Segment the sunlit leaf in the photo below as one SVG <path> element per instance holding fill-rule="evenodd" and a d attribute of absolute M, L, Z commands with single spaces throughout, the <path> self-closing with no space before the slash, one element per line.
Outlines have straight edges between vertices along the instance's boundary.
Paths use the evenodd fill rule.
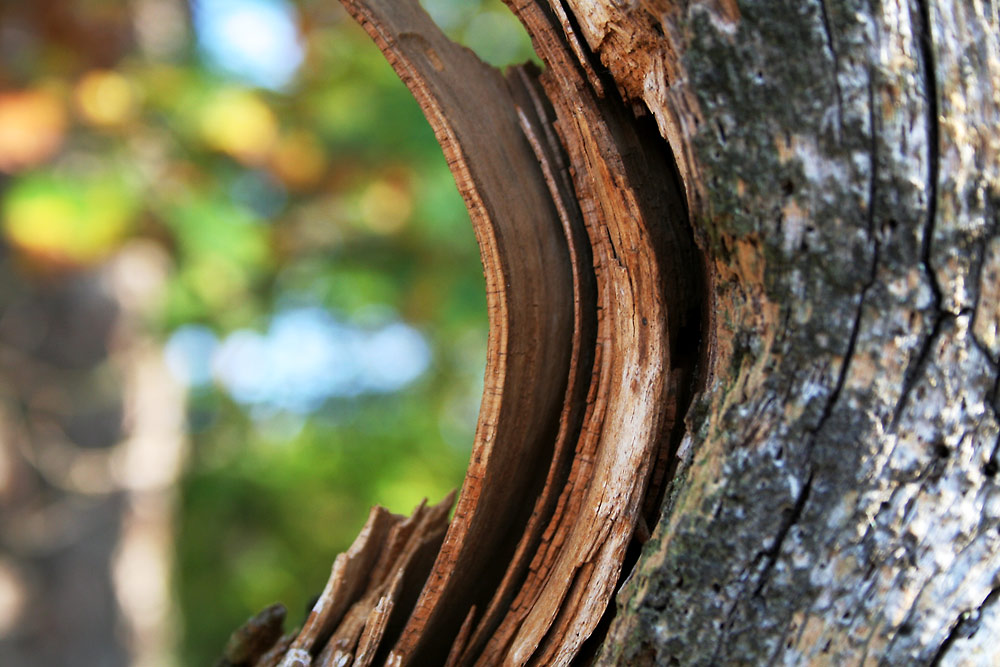
<path fill-rule="evenodd" d="M 118 247 L 132 226 L 137 209 L 137 199 L 122 179 L 111 176 L 79 176 L 74 179 L 41 172 L 15 181 L 3 200 L 3 229 L 8 240 L 23 251 L 37 259 L 59 264 L 88 265 L 101 260 Z"/>

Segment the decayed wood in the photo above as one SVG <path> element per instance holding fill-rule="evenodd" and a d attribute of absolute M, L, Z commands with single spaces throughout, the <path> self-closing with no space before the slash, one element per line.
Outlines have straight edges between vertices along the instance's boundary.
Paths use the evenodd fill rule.
<path fill-rule="evenodd" d="M 395 3 L 379 1 L 344 3 L 375 40 L 420 103 L 438 137 L 469 210 L 482 252 L 491 326 L 484 397 L 470 466 L 452 524 L 432 574 L 391 660 L 443 660 L 471 605 L 483 608 L 504 573 L 507 558 L 517 543 L 508 536 L 517 536 L 530 515 L 531 503 L 510 501 L 534 497 L 542 485 L 558 427 L 571 360 L 573 285 L 570 263 L 561 224 L 530 146 L 521 132 L 507 86 L 500 73 L 480 62 L 471 52 L 447 40 L 415 2 Z M 457 596 L 463 603 L 440 603 Z"/>
<path fill-rule="evenodd" d="M 675 345 L 698 289 L 697 265 L 684 226 L 684 210 L 670 180 L 647 181 L 645 174 L 668 175 L 672 168 L 659 143 L 636 133 L 623 106 L 611 100 L 600 100 L 588 85 L 556 32 L 554 19 L 536 3 L 514 3 L 514 9 L 524 21 L 548 69 L 541 79 L 557 113 L 557 127 L 569 153 L 578 197 L 594 251 L 598 285 L 599 337 L 602 359 L 596 406 L 588 415 L 567 489 L 546 537 L 547 547 L 533 567 L 534 581 L 528 582 L 505 623 L 517 633 L 503 649 L 503 626 L 488 649 L 480 660 L 485 665 L 499 659 L 520 663 L 532 657 L 544 664 L 569 660 L 600 621 L 613 591 L 638 514 L 655 451 L 668 440 L 668 385 L 671 343 Z"/>
<path fill-rule="evenodd" d="M 549 70 L 541 79 L 532 67 L 514 68 L 506 78 L 442 35 L 414 1 L 348 0 L 344 4 L 369 32 L 420 103 L 438 137 L 469 209 L 482 252 L 491 324 L 486 387 L 470 467 L 455 515 L 422 591 L 416 601 L 393 600 L 394 614 L 413 609 L 386 659 L 387 664 L 566 663 L 604 618 L 641 512 L 652 470 L 666 470 L 680 395 L 670 379 L 690 379 L 691 359 L 670 357 L 684 327 L 694 324 L 699 276 L 686 270 L 696 263 L 677 182 L 650 179 L 674 169 L 661 141 L 647 131 L 636 131 L 622 102 L 609 98 L 599 75 L 585 60 L 567 15 L 527 3 L 515 8 L 532 31 Z M 367 628 L 393 625 L 376 612 L 388 584 L 383 573 L 404 556 L 397 549 L 407 523 L 377 510 L 355 546 L 337 559 L 329 586 L 281 664 L 348 664 Z M 376 536 L 390 542 L 374 564 Z M 381 659 L 366 648 L 366 659 Z"/>
<path fill-rule="evenodd" d="M 390 618 L 400 594 L 405 569 L 399 567 L 386 589 L 379 599 L 367 620 L 359 641 L 352 663 L 353 667 L 366 667 L 373 664 L 377 650 L 385 634 Z"/>
<path fill-rule="evenodd" d="M 220 664 L 235 667 L 307 667 L 362 666 L 384 663 L 392 645 L 397 638 L 438 553 L 448 525 L 448 514 L 454 500 L 452 494 L 435 506 L 419 505 L 408 518 L 392 514 L 380 507 L 373 508 L 366 524 L 350 549 L 335 560 L 330 579 L 299 632 L 278 639 L 285 613 L 280 605 L 269 607 L 234 633 Z"/>
<path fill-rule="evenodd" d="M 285 655 L 295 637 L 295 633 L 287 633 L 279 638 L 277 642 L 262 655 L 262 656 L 252 663 L 253 667 L 276 667 Z"/>
<path fill-rule="evenodd" d="M 583 69 L 574 61 L 549 12 L 527 4 L 518 8 L 534 34 L 547 65 L 561 68 L 544 86 L 549 99 L 545 101 L 527 69 L 514 74 L 511 89 L 469 90 L 470 75 L 493 79 L 469 52 L 448 45 L 417 8 L 394 4 L 391 14 L 377 2 L 348 4 L 417 96 L 447 150 L 454 140 L 469 155 L 497 162 L 503 154 L 484 145 L 473 154 L 475 131 L 437 127 L 439 111 L 459 128 L 468 121 L 451 85 L 490 110 L 518 110 L 523 131 L 536 155 L 516 166 L 508 158 L 505 180 L 528 177 L 548 186 L 565 233 L 575 280 L 575 338 L 562 344 L 570 346 L 570 381 L 554 448 L 541 440 L 553 434 L 532 433 L 537 453 L 552 457 L 546 484 L 534 501 L 535 511 L 521 535 L 496 520 L 486 526 L 494 541 L 505 533 L 508 544 L 518 539 L 514 554 L 471 552 L 466 543 L 475 539 L 460 522 L 452 526 L 441 556 L 402 638 L 389 663 L 443 661 L 456 634 L 471 627 L 471 608 L 486 608 L 460 661 L 564 662 L 573 656 L 605 613 L 640 512 L 649 474 L 674 425 L 668 422 L 671 333 L 677 339 L 698 284 L 690 272 L 692 246 L 683 224 L 683 201 L 662 182 L 648 180 L 645 175 L 669 173 L 671 165 L 659 142 L 648 148 L 629 124 L 622 104 L 600 102 Z M 479 434 L 463 498 L 476 499 L 495 488 L 501 504 L 530 507 L 531 497 L 510 492 L 504 473 L 492 472 L 484 480 L 476 474 L 477 455 L 491 444 Z M 507 569 L 490 603 L 448 582 L 463 570 L 482 582 L 483 574 L 499 567 Z M 580 279 L 576 213 L 578 201 L 595 265 L 593 278 Z M 585 365 L 577 362 L 585 335 L 583 307 L 596 309 L 597 331 L 585 353 L 595 368 L 585 395 Z M 420 33 L 422 49 L 431 45 L 440 62 L 427 67 L 421 59 L 405 52 L 404 38 Z M 487 283 L 503 284 L 512 303 L 521 298 L 508 275 L 490 279 L 491 264 L 483 248 Z M 518 222 L 517 211 L 505 211 L 488 221 L 495 235 Z M 549 104 L 554 105 L 562 147 L 549 126 Z M 464 167 L 452 160 L 459 188 L 463 190 Z M 563 454 L 571 437 L 577 438 L 571 462 Z M 667 300 L 676 306 L 674 322 L 667 322 Z M 518 235 L 538 233 L 536 220 Z M 584 291 L 592 281 L 597 285 L 596 299 Z M 564 145 L 569 152 L 570 169 L 561 160 Z M 510 123 L 503 113 L 491 123 Z M 574 175 L 571 198 L 567 170 Z M 525 138 L 510 138 L 521 146 Z"/>
<path fill-rule="evenodd" d="M 281 663 L 281 667 L 307 667 L 311 661 L 311 654 L 317 652 L 315 647 L 323 644 L 349 607 L 363 592 L 368 581 L 368 576 L 392 526 L 403 518 L 377 506 L 371 510 L 367 523 L 349 550 L 335 559 L 330 579 L 310 613 L 302 630 L 297 636 Z"/>
<path fill-rule="evenodd" d="M 545 483 L 504 575 L 484 613 L 478 618 L 475 630 L 461 653 L 462 662 L 467 663 L 483 650 L 484 645 L 497 631 L 497 626 L 518 594 L 528 570 L 537 559 L 536 552 L 568 479 L 586 411 L 595 402 L 597 386 L 595 359 L 600 357 L 600 350 L 596 348 L 597 323 L 592 255 L 573 190 L 563 149 L 552 127 L 551 106 L 540 90 L 535 69 L 527 67 L 512 68 L 508 75 L 517 106 L 521 127 L 537 158 L 557 209 L 568 241 L 575 286 L 574 305 L 574 328 L 577 333 L 572 340 L 570 378 L 551 461 Z"/>
<path fill-rule="evenodd" d="M 466 202 L 482 249 L 491 321 L 487 381 L 469 472 L 447 535 L 396 519 L 373 574 L 304 645 L 327 664 L 568 664 L 584 650 L 600 664 L 865 663 L 911 664 L 986 659 L 1000 630 L 1000 421 L 1000 96 L 1000 17 L 991 3 L 923 0 L 877 4 L 824 0 L 798 2 L 507 0 L 531 36 L 546 69 L 514 68 L 504 77 L 440 35 L 414 0 L 344 0 L 413 92 L 438 136 Z"/>
<path fill-rule="evenodd" d="M 278 643 L 282 635 L 282 629 L 286 614 L 286 608 L 280 604 L 275 604 L 266 608 L 245 623 L 230 636 L 223 657 L 218 663 L 217 667 L 226 667 L 250 664 L 257 664 L 266 659 L 266 655 L 273 646 Z"/>

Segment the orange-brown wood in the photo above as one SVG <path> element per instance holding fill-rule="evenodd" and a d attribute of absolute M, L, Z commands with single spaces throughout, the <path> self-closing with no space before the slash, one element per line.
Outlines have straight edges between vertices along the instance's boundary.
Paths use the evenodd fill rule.
<path fill-rule="evenodd" d="M 514 67 L 505 76 L 445 37 L 414 0 L 341 0 L 371 36 L 419 102 L 440 143 L 468 208 L 481 250 L 490 320 L 485 389 L 468 474 L 446 535 L 440 508 L 419 507 L 409 519 L 394 516 L 380 529 L 384 548 L 366 551 L 364 569 L 353 555 L 338 557 L 340 580 L 327 587 L 351 592 L 322 603 L 281 663 L 422 665 L 567 664 L 596 629 L 611 603 L 636 526 L 655 504 L 671 471 L 680 403 L 690 378 L 691 360 L 671 358 L 671 350 L 695 313 L 690 299 L 696 288 L 687 269 L 695 260 L 678 181 L 652 180 L 676 172 L 661 140 L 636 129 L 631 113 L 594 66 L 565 11 L 536 1 L 517 0 L 510 3 L 528 29 L 547 69 L 541 73 L 533 66 Z M 349 589 L 343 579 L 350 563 L 359 578 Z"/>
<path fill-rule="evenodd" d="M 684 295 L 694 293 L 685 276 L 669 265 L 671 259 L 693 254 L 693 245 L 681 232 L 685 213 L 679 191 L 648 182 L 648 173 L 670 173 L 666 155 L 647 150 L 642 137 L 636 136 L 622 106 L 599 98 L 557 32 L 555 16 L 535 2 L 519 2 L 513 7 L 526 24 L 548 69 L 542 80 L 558 115 L 557 127 L 569 154 L 577 193 L 593 248 L 598 288 L 600 365 L 594 408 L 588 413 L 569 482 L 544 540 L 547 548 L 539 551 L 528 581 L 478 664 L 567 661 L 598 624 L 610 601 L 641 506 L 648 476 L 674 425 L 668 384 L 671 336 L 676 337 L 690 307 Z M 677 319 L 668 323 L 667 303 Z"/>
<path fill-rule="evenodd" d="M 350 606 L 364 591 L 369 575 L 379 551 L 392 526 L 403 518 L 377 506 L 372 508 L 367 522 L 349 550 L 336 558 L 332 570 L 331 577 L 310 613 L 302 630 L 292 643 L 288 653 L 280 664 L 284 667 L 297 667 L 310 664 L 306 658 L 324 643 L 330 632 L 334 629 Z"/>
<path fill-rule="evenodd" d="M 452 524 L 433 572 L 390 661 L 427 663 L 444 660 L 471 606 L 485 609 L 505 569 L 544 482 L 558 430 L 570 366 L 574 302 L 571 264 L 562 225 L 534 152 L 522 133 L 508 84 L 498 72 L 441 34 L 416 2 L 369 1 L 344 3 L 370 33 L 423 108 L 441 144 L 468 208 L 482 251 L 491 327 L 484 396 L 470 465 Z"/>

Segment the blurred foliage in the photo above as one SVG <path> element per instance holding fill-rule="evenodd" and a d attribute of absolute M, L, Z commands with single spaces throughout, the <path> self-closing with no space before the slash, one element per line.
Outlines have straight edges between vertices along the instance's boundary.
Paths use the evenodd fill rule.
<path fill-rule="evenodd" d="M 97 0 L 0 2 L 0 209 L 3 237 L 26 273 L 47 278 L 98 264 L 136 240 L 159 245 L 171 266 L 162 302 L 150 304 L 148 326 L 166 341 L 176 329 L 198 323 L 220 339 L 241 328 L 264 331 L 275 312 L 294 305 L 319 306 L 362 331 L 374 321 L 401 320 L 422 333 L 430 347 L 430 368 L 400 391 L 338 396 L 308 415 L 239 405 L 217 382 L 190 388 L 192 454 L 179 496 L 176 588 L 183 619 L 183 664 L 207 664 L 221 648 L 230 629 L 275 599 L 286 601 L 298 622 L 309 595 L 320 592 L 335 554 L 348 546 L 374 502 L 405 513 L 425 495 L 435 501 L 461 482 L 478 408 L 487 328 L 481 266 L 467 215 L 430 129 L 410 96 L 367 37 L 332 0 L 302 0 L 292 5 L 253 0 L 291 13 L 301 54 L 290 80 L 267 87 L 212 57 L 211 45 L 199 42 L 194 28 L 200 6 L 221 0 Z M 443 27 L 496 65 L 530 58 L 527 38 L 499 0 L 427 0 L 428 9 Z"/>

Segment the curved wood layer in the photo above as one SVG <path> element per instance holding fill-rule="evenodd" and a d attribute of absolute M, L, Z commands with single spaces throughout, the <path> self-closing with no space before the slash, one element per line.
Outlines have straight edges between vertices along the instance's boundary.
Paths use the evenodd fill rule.
<path fill-rule="evenodd" d="M 500 73 L 442 34 L 416 2 L 345 2 L 345 6 L 371 35 L 421 105 L 440 142 L 466 204 L 479 241 L 486 278 L 490 323 L 485 389 L 471 461 L 461 497 L 434 570 L 393 655 L 392 661 L 442 661 L 471 606 L 484 607 L 506 568 L 507 561 L 542 486 L 558 429 L 571 362 L 574 294 L 571 263 L 562 224 L 534 152 L 522 132 L 510 90 Z M 464 604 L 441 603 L 461 595 Z"/>
<path fill-rule="evenodd" d="M 422 521 L 423 507 L 407 523 L 383 513 L 340 563 L 313 617 L 283 659 L 282 665 L 340 664 L 347 659 L 395 665 L 566 664 L 575 657 L 606 615 L 644 510 L 653 516 L 670 470 L 695 359 L 685 346 L 697 343 L 698 264 L 679 183 L 671 154 L 653 126 L 637 130 L 632 113 L 588 62 L 567 18 L 536 1 L 511 1 L 548 69 L 542 73 L 531 65 L 511 69 L 506 77 L 446 38 L 414 0 L 341 0 L 370 35 L 419 102 L 437 136 L 470 214 L 483 257 L 490 321 L 485 388 L 470 465 L 452 522 L 441 542 L 438 521 Z M 415 545 L 442 545 L 432 566 L 412 565 Z M 378 532 L 393 542 L 379 551 L 371 536 Z M 343 582 L 348 562 L 359 580 Z M 412 591 L 429 568 L 420 596 Z M 369 553 L 367 568 L 356 554 Z"/>
<path fill-rule="evenodd" d="M 653 133 L 642 137 L 634 132 L 632 114 L 610 94 L 600 98 L 558 31 L 558 18 L 537 2 L 511 2 L 512 8 L 525 24 L 548 69 L 542 81 L 557 113 L 556 125 L 571 160 L 575 188 L 594 252 L 600 320 L 598 338 L 602 355 L 595 407 L 587 416 L 570 480 L 547 532 L 546 547 L 514 606 L 478 663 L 564 663 L 571 659 L 598 625 L 614 592 L 654 465 L 675 424 L 671 390 L 671 353 L 696 304 L 697 283 L 690 269 L 697 264 L 677 181 L 662 183 L 657 177 L 674 172 L 663 142 Z M 687 359 L 672 361 L 680 369 L 689 369 Z"/>

